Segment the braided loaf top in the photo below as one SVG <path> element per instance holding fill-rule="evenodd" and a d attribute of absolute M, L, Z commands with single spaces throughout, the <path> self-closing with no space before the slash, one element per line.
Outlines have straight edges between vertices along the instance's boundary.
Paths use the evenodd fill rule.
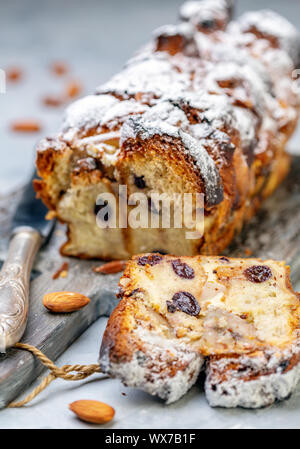
<path fill-rule="evenodd" d="M 292 72 L 299 59 L 300 39 L 296 29 L 283 18 L 271 11 L 249 12 L 236 21 L 230 21 L 232 12 L 232 2 L 223 0 L 203 0 L 202 2 L 190 1 L 183 5 L 180 12 L 182 22 L 177 25 L 168 25 L 155 31 L 153 41 L 128 62 L 123 70 L 106 83 L 98 87 L 94 95 L 90 95 L 75 102 L 67 110 L 61 132 L 53 139 L 44 140 L 39 146 L 38 151 L 50 148 L 61 149 L 66 145 L 72 148 L 86 148 L 94 156 L 103 157 L 104 165 L 115 165 L 127 140 L 138 137 L 145 139 L 155 135 L 164 135 L 181 140 L 183 149 L 193 160 L 205 187 L 206 204 L 212 207 L 223 200 L 223 187 L 216 158 L 207 148 L 209 141 L 219 153 L 227 153 L 230 160 L 236 144 L 240 144 L 248 164 L 252 163 L 256 151 L 261 151 L 259 140 L 267 134 L 269 139 L 276 139 L 279 133 L 284 133 L 287 125 L 297 118 L 300 97 L 294 87 Z M 109 144 L 112 137 L 118 141 L 117 145 Z M 102 156 L 108 152 L 109 158 Z"/>

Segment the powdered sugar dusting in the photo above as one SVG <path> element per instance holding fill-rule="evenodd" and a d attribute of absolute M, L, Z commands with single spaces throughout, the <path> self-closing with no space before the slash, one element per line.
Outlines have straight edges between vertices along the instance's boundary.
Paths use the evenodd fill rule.
<path fill-rule="evenodd" d="M 156 395 L 165 400 L 169 404 L 176 401 L 186 393 L 196 381 L 204 361 L 203 357 L 192 351 L 186 346 L 175 341 L 161 338 L 162 337 L 139 327 L 135 333 L 136 338 L 143 342 L 144 352 L 140 351 L 136 351 L 129 362 L 111 362 L 109 348 L 103 348 L 99 361 L 102 371 L 114 377 L 119 377 L 126 385 L 140 388 L 152 395 Z M 170 367 L 175 369 L 176 373 L 170 377 Z"/>
<path fill-rule="evenodd" d="M 73 129 L 77 130 L 94 128 L 99 126 L 105 115 L 113 105 L 117 104 L 118 100 L 114 97 L 110 95 L 104 95 L 98 96 L 94 95 L 90 95 L 83 98 L 75 102 L 68 107 L 66 111 L 65 118 L 63 125 L 63 130 Z"/>
<path fill-rule="evenodd" d="M 111 108 L 107 109 L 102 119 L 102 123 L 104 123 L 110 128 L 114 128 L 120 126 L 121 123 L 131 115 L 140 114 L 144 113 L 149 107 L 134 100 L 126 100 L 113 104 Z"/>
<path fill-rule="evenodd" d="M 176 72 L 172 67 L 170 60 L 164 56 L 164 58 L 152 56 L 144 60 L 138 60 L 124 69 L 121 73 L 112 78 L 112 80 L 98 88 L 96 92 L 100 93 L 113 92 L 125 98 L 136 95 L 137 93 L 150 94 L 156 98 L 160 98 L 164 94 L 169 91 L 184 91 L 188 90 L 190 86 L 189 74 Z"/>
<path fill-rule="evenodd" d="M 189 92 L 183 96 L 175 96 L 171 98 L 171 101 L 180 104 L 186 105 L 199 110 L 199 116 L 215 128 L 218 129 L 226 127 L 232 128 L 236 128 L 236 116 L 233 108 L 227 96 L 221 95 L 211 95 L 204 90 L 198 89 L 196 92 Z"/>
<path fill-rule="evenodd" d="M 246 149 L 255 144 L 256 140 L 256 135 L 255 130 L 257 121 L 257 117 L 250 111 L 244 108 L 239 107 L 236 109 L 237 129 L 239 130 L 243 149 Z"/>
<path fill-rule="evenodd" d="M 207 376 L 205 386 L 205 392 L 210 406 L 217 406 L 229 408 L 233 407 L 256 408 L 264 407 L 273 403 L 277 400 L 282 400 L 286 398 L 295 390 L 300 378 L 300 362 L 288 371 L 284 372 L 290 361 L 292 356 L 299 356 L 299 344 L 295 344 L 294 346 L 279 353 L 274 350 L 269 350 L 257 356 L 243 356 L 238 359 L 223 358 L 213 361 L 208 365 Z M 227 380 L 219 381 L 219 374 L 227 370 L 233 361 L 234 365 L 237 361 L 241 366 L 240 370 L 231 370 Z M 247 380 L 247 373 L 256 372 L 260 374 L 254 379 Z M 269 374 L 263 374 L 269 371 L 272 372 Z"/>
<path fill-rule="evenodd" d="M 170 125 L 175 126 L 184 130 L 188 130 L 190 124 L 188 119 L 184 111 L 178 107 L 171 101 L 167 99 L 167 100 L 162 99 L 162 101 L 158 103 L 150 109 L 144 115 L 144 120 L 150 124 L 152 122 L 158 122 L 162 121 Z"/>
<path fill-rule="evenodd" d="M 255 146 L 257 129 L 257 114 L 263 122 L 275 127 L 279 116 L 285 115 L 289 121 L 295 120 L 295 111 L 290 108 L 283 110 L 275 95 L 287 102 L 292 95 L 292 81 L 289 76 L 292 67 L 288 56 L 291 48 L 299 48 L 299 38 L 293 26 L 276 14 L 271 12 L 246 13 L 238 22 L 232 22 L 226 31 L 216 39 L 198 32 L 191 23 L 197 15 L 204 17 L 208 10 L 215 16 L 227 14 L 230 3 L 224 0 L 205 0 L 201 2 L 190 1 L 184 4 L 181 10 L 182 17 L 187 21 L 178 25 L 168 25 L 155 31 L 155 35 L 173 35 L 177 32 L 189 39 L 193 37 L 198 42 L 201 59 L 182 55 L 173 57 L 163 52 L 154 52 L 150 46 L 130 61 L 124 69 L 110 81 L 97 89 L 98 95 L 91 95 L 72 104 L 67 110 L 63 128 L 65 141 L 74 143 L 79 132 L 93 128 L 100 133 L 102 125 L 111 129 L 120 129 L 128 117 L 148 113 L 144 125 L 152 120 L 156 122 L 158 117 L 168 125 L 175 126 L 194 137 L 204 139 L 209 127 L 190 124 L 187 115 L 180 108 L 180 103 L 191 106 L 199 111 L 200 120 L 208 122 L 214 129 L 237 128 L 241 134 L 243 148 L 251 148 Z M 266 41 L 244 32 L 251 24 L 268 34 L 276 37 L 283 42 L 282 49 L 273 48 Z M 234 80 L 239 80 L 229 93 L 220 83 L 228 81 L 229 85 Z M 280 59 L 280 74 L 276 75 L 273 61 Z M 165 133 L 173 132 L 165 125 Z M 129 131 L 126 125 L 123 136 Z M 241 113 L 240 101 L 245 111 Z M 179 105 L 177 109 L 171 103 Z M 164 126 L 160 122 L 159 129 Z M 297 107 L 297 100 L 293 101 Z"/>
<path fill-rule="evenodd" d="M 188 41 L 194 37 L 194 30 L 191 24 L 187 23 L 181 23 L 177 25 L 169 24 L 171 25 L 165 25 L 158 28 L 153 32 L 153 37 L 156 38 L 162 35 L 167 36 L 181 35 L 185 37 Z"/>
<path fill-rule="evenodd" d="M 205 196 L 207 205 L 212 206 L 222 201 L 223 195 L 223 185 L 217 168 L 214 161 L 209 155 L 203 145 L 193 137 L 167 121 L 161 120 L 159 115 L 155 115 L 156 119 L 155 121 L 153 115 L 148 118 L 147 113 L 140 117 L 130 119 L 123 125 L 120 142 L 121 147 L 127 139 L 135 139 L 139 137 L 145 141 L 156 135 L 162 136 L 165 135 L 181 140 L 183 145 L 183 151 L 192 158 L 196 165 L 204 182 L 205 190 Z M 180 109 L 177 114 L 176 117 L 180 116 Z"/>
<path fill-rule="evenodd" d="M 234 83 L 236 79 L 237 87 L 233 95 L 234 97 L 246 102 L 248 95 L 253 102 L 253 107 L 261 114 L 265 107 L 265 100 L 266 90 L 265 85 L 261 77 L 248 65 L 240 66 L 240 64 L 233 62 L 221 62 L 215 65 L 215 69 L 208 74 L 203 83 L 208 91 L 217 92 L 221 93 L 225 91 L 220 87 L 219 83 L 233 80 Z M 243 87 L 239 87 L 239 83 L 241 83 Z M 247 88 L 248 87 L 249 93 L 247 96 Z"/>
<path fill-rule="evenodd" d="M 211 206 L 217 204 L 221 202 L 223 198 L 223 187 L 221 179 L 218 171 L 214 162 L 200 142 L 198 141 L 188 134 L 180 131 L 180 136 L 184 145 L 185 149 L 187 150 L 188 154 L 192 156 L 196 163 L 199 169 L 201 176 L 205 183 L 205 196 L 207 204 Z"/>
<path fill-rule="evenodd" d="M 252 26 L 267 37 L 275 37 L 278 41 L 279 46 L 290 55 L 290 56 L 296 65 L 299 60 L 299 53 L 300 41 L 297 29 L 289 22 L 284 18 L 273 11 L 269 10 L 261 10 L 263 11 L 248 12 L 241 16 L 238 22 L 240 25 L 242 31 L 247 32 Z"/>
<path fill-rule="evenodd" d="M 180 9 L 180 15 L 183 20 L 190 21 L 196 25 L 200 22 L 198 21 L 211 20 L 217 18 L 221 20 L 229 20 L 229 3 L 225 0 L 204 0 L 202 1 L 188 1 L 184 3 Z"/>

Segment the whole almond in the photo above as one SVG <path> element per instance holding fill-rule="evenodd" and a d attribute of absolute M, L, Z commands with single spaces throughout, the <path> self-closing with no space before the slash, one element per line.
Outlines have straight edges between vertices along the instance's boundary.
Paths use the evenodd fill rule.
<path fill-rule="evenodd" d="M 10 81 L 14 82 L 18 81 L 22 78 L 23 72 L 21 68 L 17 67 L 8 67 L 10 68 L 6 69 L 6 77 L 8 81 Z"/>
<path fill-rule="evenodd" d="M 74 80 L 75 81 L 69 81 L 66 88 L 66 96 L 69 98 L 74 98 L 78 96 L 81 93 L 82 89 L 82 85 L 78 82 Z"/>
<path fill-rule="evenodd" d="M 99 401 L 93 400 L 79 400 L 74 402 L 69 405 L 69 409 L 73 412 L 82 420 L 90 423 L 103 424 L 108 422 L 112 420 L 115 414 L 115 410 L 107 404 Z"/>
<path fill-rule="evenodd" d="M 23 132 L 25 133 L 38 132 L 42 129 L 42 125 L 41 124 L 38 120 L 30 119 L 26 119 L 22 120 L 17 120 L 11 123 L 11 130 L 15 132 Z"/>
<path fill-rule="evenodd" d="M 96 267 L 92 270 L 97 273 L 108 274 L 112 274 L 120 272 L 124 270 L 126 266 L 127 261 L 123 260 L 116 260 L 118 261 L 114 261 L 106 263 L 104 265 L 97 267 Z"/>
<path fill-rule="evenodd" d="M 65 62 L 61 61 L 54 61 L 51 66 L 51 70 L 55 75 L 60 76 L 64 75 L 69 71 L 69 67 Z"/>
<path fill-rule="evenodd" d="M 50 94 L 43 97 L 42 101 L 45 106 L 56 107 L 58 107 L 62 105 L 64 101 L 64 99 L 62 96 L 56 95 L 52 95 Z"/>
<path fill-rule="evenodd" d="M 69 292 L 53 292 L 45 295 L 43 299 L 43 304 L 49 311 L 59 313 L 67 313 L 76 311 L 84 307 L 90 302 L 89 298 L 79 293 Z"/>

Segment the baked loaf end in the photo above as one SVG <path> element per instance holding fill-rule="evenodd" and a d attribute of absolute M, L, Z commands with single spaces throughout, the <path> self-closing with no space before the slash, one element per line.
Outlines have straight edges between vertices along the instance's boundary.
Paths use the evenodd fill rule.
<path fill-rule="evenodd" d="M 120 302 L 110 318 L 104 335 L 100 355 L 100 364 L 103 371 L 114 377 L 119 377 L 127 385 L 137 387 L 172 402 L 180 398 L 195 382 L 205 359 L 207 376 L 205 386 L 206 395 L 210 405 L 229 407 L 239 406 L 252 408 L 264 406 L 288 396 L 297 384 L 299 376 L 299 297 L 294 293 L 289 280 L 289 268 L 283 262 L 255 259 L 229 259 L 225 257 L 211 257 L 201 256 L 189 257 L 163 256 L 156 254 L 147 254 L 134 257 L 128 264 L 120 283 Z"/>
<path fill-rule="evenodd" d="M 299 112 L 299 96 L 295 88 L 291 73 L 298 63 L 300 46 L 298 32 L 285 19 L 270 11 L 251 12 L 234 21 L 232 17 L 232 2 L 223 0 L 204 0 L 184 3 L 180 12 L 181 22 L 176 25 L 168 25 L 155 31 L 152 42 L 136 55 L 122 71 L 105 84 L 98 87 L 95 93 L 79 100 L 68 108 L 61 132 L 54 137 L 43 140 L 38 147 L 37 166 L 41 179 L 34 182 L 37 193 L 60 220 L 68 225 L 68 240 L 62 248 L 62 254 L 88 258 L 122 259 L 141 252 L 159 251 L 179 255 L 218 254 L 226 247 L 245 222 L 253 215 L 263 200 L 271 194 L 288 172 L 290 160 L 284 148 L 296 125 Z M 205 197 L 204 235 L 200 238 L 186 240 L 186 231 L 191 232 L 195 229 L 169 227 L 147 228 L 118 227 L 119 185 L 127 186 L 127 194 L 142 193 L 148 197 L 149 210 L 160 216 L 163 209 L 154 207 L 150 199 L 153 193 L 164 194 L 202 193 Z M 96 217 L 100 209 L 96 204 L 98 194 L 110 193 L 116 196 L 116 205 L 110 205 L 112 214 L 116 208 L 117 228 L 105 228 L 97 226 Z M 171 199 L 171 212 L 177 204 Z"/>

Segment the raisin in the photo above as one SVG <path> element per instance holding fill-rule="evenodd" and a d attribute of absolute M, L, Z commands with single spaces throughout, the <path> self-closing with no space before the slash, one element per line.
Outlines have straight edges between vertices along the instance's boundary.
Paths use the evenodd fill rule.
<path fill-rule="evenodd" d="M 286 360 L 282 362 L 279 364 L 279 368 L 280 367 L 282 372 L 287 371 L 285 370 L 289 367 L 290 361 L 288 360 Z"/>
<path fill-rule="evenodd" d="M 144 175 L 140 176 L 140 177 L 135 175 L 134 173 L 134 184 L 140 189 L 144 189 L 146 187 L 146 183 L 144 179 Z"/>
<path fill-rule="evenodd" d="M 132 290 L 130 294 L 127 296 L 133 296 L 137 293 L 141 291 L 139 288 L 135 288 L 137 289 Z"/>
<path fill-rule="evenodd" d="M 141 351 L 137 351 L 136 353 L 136 357 L 138 365 L 143 366 L 144 364 L 147 360 L 147 356 Z"/>
<path fill-rule="evenodd" d="M 176 310 L 176 306 L 170 301 L 166 301 L 167 307 L 168 312 L 170 313 L 174 313 Z"/>
<path fill-rule="evenodd" d="M 179 259 L 176 260 L 172 261 L 172 266 L 175 273 L 180 277 L 186 279 L 193 279 L 195 276 L 194 269 L 187 264 L 183 262 Z"/>
<path fill-rule="evenodd" d="M 159 263 L 162 259 L 162 257 L 160 255 L 156 254 L 153 254 L 149 255 L 143 256 L 138 259 L 138 265 L 143 266 L 147 265 L 153 266 Z"/>
<path fill-rule="evenodd" d="M 200 23 L 200 27 L 204 28 L 205 29 L 214 29 L 216 25 L 215 21 L 212 19 L 205 19 L 207 20 L 202 20 Z"/>
<path fill-rule="evenodd" d="M 172 303 L 171 303 L 175 308 L 175 309 L 171 308 L 171 311 L 169 308 L 168 301 L 167 304 L 168 310 L 172 312 L 171 313 L 175 312 L 176 309 L 192 316 L 196 316 L 199 315 L 200 311 L 200 307 L 197 301 L 193 295 L 191 293 L 183 291 L 182 291 L 175 293 L 172 299 Z"/>
<path fill-rule="evenodd" d="M 123 297 L 125 292 L 123 288 L 120 286 L 118 286 L 118 289 L 116 295 L 117 298 L 121 298 Z"/>
<path fill-rule="evenodd" d="M 103 208 L 108 206 L 108 201 L 106 200 L 105 199 L 104 204 L 98 205 L 99 204 L 95 204 L 94 209 L 94 213 L 97 217 L 98 214 Z M 109 212 L 110 211 L 106 212 L 102 220 L 106 222 L 109 221 Z"/>
<path fill-rule="evenodd" d="M 244 366 L 242 366 L 238 368 L 238 372 L 246 372 L 248 368 Z"/>
<path fill-rule="evenodd" d="M 252 266 L 243 271 L 247 279 L 252 282 L 259 283 L 264 282 L 271 278 L 272 276 L 272 272 L 268 266 L 262 265 L 258 265 L 256 266 Z"/>

